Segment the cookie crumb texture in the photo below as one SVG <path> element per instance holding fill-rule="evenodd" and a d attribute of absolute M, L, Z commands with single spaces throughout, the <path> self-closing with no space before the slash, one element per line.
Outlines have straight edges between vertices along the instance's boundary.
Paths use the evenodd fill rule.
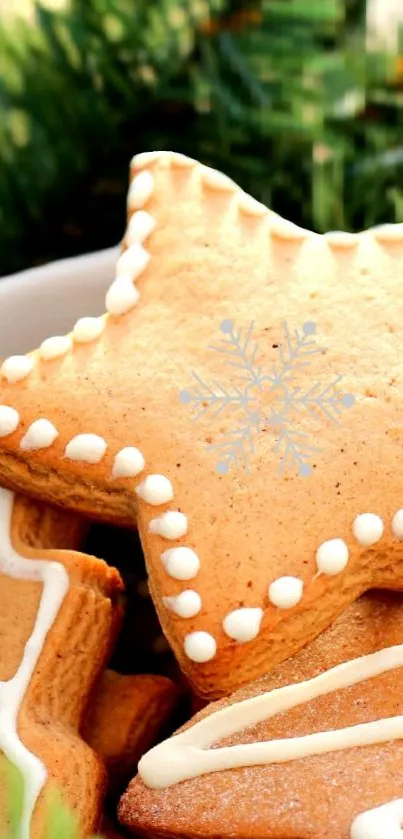
<path fill-rule="evenodd" d="M 128 202 L 128 230 L 106 306 L 108 315 L 81 319 L 65 342 L 53 341 L 47 350 L 5 361 L 0 378 L 0 483 L 105 521 L 132 527 L 137 521 L 150 575 L 150 589 L 165 634 L 181 666 L 199 694 L 210 699 L 225 695 L 290 657 L 321 632 L 364 591 L 374 587 L 401 588 L 403 581 L 403 544 L 400 521 L 403 493 L 401 414 L 403 400 L 401 315 L 398 304 L 403 268 L 403 235 L 401 225 L 393 233 L 379 229 L 351 236 L 321 236 L 294 226 L 249 198 L 231 180 L 179 155 L 161 152 L 134 159 Z M 258 436 L 249 472 L 238 467 L 217 469 L 211 447 L 232 429 L 232 418 L 222 412 L 207 412 L 195 423 L 180 394 L 188 394 L 194 372 L 205 382 L 217 381 L 224 373 L 229 394 L 239 386 L 237 371 L 209 348 L 234 325 L 246 331 L 253 320 L 258 366 L 272 372 L 284 343 L 284 322 L 292 333 L 304 326 L 309 337 L 317 326 L 324 349 L 295 371 L 300 389 L 307 393 L 315 383 L 341 376 L 344 394 L 354 394 L 354 403 L 338 425 L 325 420 L 319 428 L 315 411 L 303 411 L 297 426 L 320 451 L 303 479 L 293 467 L 279 476 L 276 429 L 267 429 Z M 198 609 L 171 608 L 186 589 L 196 594 Z M 273 392 L 251 385 L 250 392 L 270 408 Z"/>

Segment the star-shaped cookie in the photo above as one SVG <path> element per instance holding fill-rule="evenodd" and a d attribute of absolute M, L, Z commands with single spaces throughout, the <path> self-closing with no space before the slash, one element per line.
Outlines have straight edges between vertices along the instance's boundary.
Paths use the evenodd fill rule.
<path fill-rule="evenodd" d="M 209 698 L 227 694 L 290 656 L 332 622 L 361 593 L 374 585 L 399 588 L 403 585 L 403 478 L 399 467 L 403 441 L 403 381 L 400 291 L 403 262 L 403 225 L 389 226 L 355 235 L 338 233 L 322 236 L 297 228 L 260 205 L 222 174 L 178 154 L 158 152 L 135 157 L 128 199 L 129 221 L 115 278 L 106 296 L 107 316 L 80 320 L 69 335 L 50 338 L 33 354 L 4 361 L 0 389 L 0 482 L 108 522 L 139 527 L 153 598 L 165 633 L 183 669 L 199 693 Z M 252 447 L 248 464 L 214 456 L 214 448 L 233 438 L 233 411 L 220 410 L 226 399 L 233 406 L 238 421 L 249 429 Z M 279 450 L 281 443 L 298 451 L 297 436 L 312 456 L 307 467 Z M 244 349 L 245 367 L 230 349 L 253 335 L 254 356 Z M 211 405 L 204 386 L 219 398 L 223 373 L 222 400 Z M 195 422 L 190 409 L 197 400 L 202 416 Z M 330 381 L 327 401 L 318 385 Z"/>

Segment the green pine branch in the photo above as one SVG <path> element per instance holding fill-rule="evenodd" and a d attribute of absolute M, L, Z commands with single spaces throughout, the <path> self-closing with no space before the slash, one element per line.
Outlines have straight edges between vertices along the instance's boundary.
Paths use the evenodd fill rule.
<path fill-rule="evenodd" d="M 35 263 L 116 244 L 124 230 L 128 163 L 134 152 L 169 147 L 226 171 L 249 192 L 295 222 L 321 231 L 343 227 L 350 230 L 401 219 L 401 202 L 395 200 L 393 191 L 401 176 L 402 92 L 396 79 L 396 62 L 390 57 L 368 54 L 365 47 L 365 0 L 196 0 L 138 0 L 71 0 L 65 10 L 48 10 L 37 1 L 35 26 L 18 19 L 0 29 L 0 274 Z"/>

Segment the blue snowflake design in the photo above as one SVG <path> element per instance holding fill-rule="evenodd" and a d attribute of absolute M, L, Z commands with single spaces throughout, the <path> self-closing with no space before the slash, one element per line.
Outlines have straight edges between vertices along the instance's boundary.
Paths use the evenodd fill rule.
<path fill-rule="evenodd" d="M 220 325 L 222 337 L 218 344 L 209 348 L 223 356 L 224 364 L 236 370 L 239 384 L 231 389 L 216 380 L 209 384 L 193 371 L 194 386 L 192 390 L 182 390 L 179 395 L 180 401 L 189 407 L 196 421 L 205 415 L 218 416 L 225 411 L 231 411 L 235 420 L 233 430 L 221 436 L 219 442 L 208 444 L 208 448 L 215 452 L 217 459 L 215 468 L 218 474 L 225 475 L 234 467 L 242 467 L 246 472 L 250 472 L 250 457 L 254 454 L 256 437 L 260 432 L 270 430 L 276 437 L 275 450 L 279 457 L 278 475 L 283 475 L 285 471 L 297 469 L 299 477 L 308 477 L 312 472 L 311 460 L 321 449 L 312 444 L 308 435 L 297 429 L 298 416 L 305 412 L 319 419 L 325 417 L 333 423 L 338 424 L 341 413 L 355 404 L 355 398 L 351 393 L 340 393 L 340 384 L 342 377 L 338 376 L 325 386 L 317 382 L 307 390 L 294 385 L 295 377 L 300 370 L 311 363 L 311 357 L 322 352 L 315 340 L 317 328 L 315 323 L 311 321 L 304 323 L 301 330 L 290 331 L 286 323 L 283 325 L 284 343 L 277 346 L 277 361 L 268 372 L 257 364 L 258 345 L 253 338 L 254 322 L 250 324 L 247 330 L 236 329 L 232 320 L 226 319 Z M 256 393 L 264 390 L 273 394 L 271 409 L 260 407 L 256 410 Z"/>

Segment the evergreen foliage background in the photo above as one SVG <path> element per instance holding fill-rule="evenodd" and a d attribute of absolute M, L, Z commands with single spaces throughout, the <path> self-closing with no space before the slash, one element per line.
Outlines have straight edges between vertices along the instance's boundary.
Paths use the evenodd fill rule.
<path fill-rule="evenodd" d="M 118 242 L 123 232 L 129 158 L 136 152 L 161 148 L 175 149 L 226 171 L 248 191 L 294 221 L 320 231 L 339 228 L 354 230 L 388 221 L 403 220 L 403 192 L 399 185 L 403 167 L 402 121 L 403 63 L 398 58 L 365 51 L 365 0 L 77 0 L 70 0 L 64 9 L 52 12 L 36 2 L 35 22 L 14 18 L 0 22 L 0 275 L 59 257 L 107 247 Z"/>

